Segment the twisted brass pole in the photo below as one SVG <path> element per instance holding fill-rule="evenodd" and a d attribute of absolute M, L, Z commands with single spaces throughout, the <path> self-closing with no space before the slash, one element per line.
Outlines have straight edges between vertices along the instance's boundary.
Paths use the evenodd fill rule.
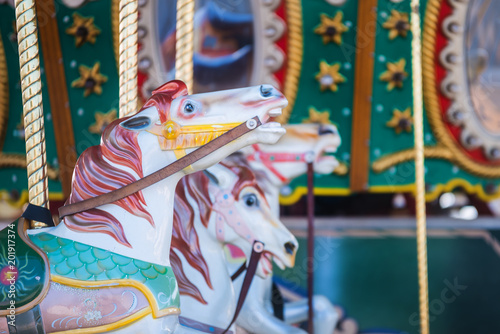
<path fill-rule="evenodd" d="M 417 234 L 417 249 L 418 271 L 419 295 L 420 325 L 420 334 L 429 334 L 429 317 L 428 284 L 427 247 L 425 188 L 424 144 L 423 135 L 423 108 L 422 75 L 421 38 L 420 13 L 420 0 L 411 0 L 412 56 L 413 100 L 414 120 L 415 163 L 416 176 L 415 178 L 416 190 L 416 212 Z"/>
<path fill-rule="evenodd" d="M 16 0 L 15 5 L 17 36 L 19 54 L 24 123 L 26 149 L 29 195 L 29 202 L 39 206 L 48 207 L 48 186 L 45 135 L 42 100 L 40 63 L 37 33 L 37 24 L 36 17 L 35 0 Z M 44 223 L 33 222 L 33 228 L 44 227 Z"/>
<path fill-rule="evenodd" d="M 193 93 L 193 66 L 194 44 L 194 24 L 195 0 L 177 0 L 176 40 L 176 78 L 185 82 L 189 93 Z"/>
<path fill-rule="evenodd" d="M 119 118 L 131 115 L 137 111 L 138 97 L 137 77 L 138 59 L 138 4 L 138 0 L 120 0 L 119 5 Z"/>

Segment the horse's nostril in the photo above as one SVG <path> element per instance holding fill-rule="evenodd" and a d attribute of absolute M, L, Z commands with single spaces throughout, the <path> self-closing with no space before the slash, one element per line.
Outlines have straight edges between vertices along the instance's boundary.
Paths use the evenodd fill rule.
<path fill-rule="evenodd" d="M 260 90 L 261 94 L 263 97 L 267 97 L 271 96 L 273 88 L 271 87 L 273 86 L 267 86 L 261 85 Z"/>
<path fill-rule="evenodd" d="M 291 242 L 286 242 L 284 246 L 287 253 L 291 255 L 293 255 L 294 251 L 296 246 Z"/>

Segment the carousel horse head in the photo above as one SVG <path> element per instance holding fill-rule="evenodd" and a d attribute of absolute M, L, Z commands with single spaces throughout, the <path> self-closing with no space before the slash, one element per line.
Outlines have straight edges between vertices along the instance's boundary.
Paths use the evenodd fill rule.
<path fill-rule="evenodd" d="M 330 174 L 339 164 L 336 158 L 330 154 L 336 152 L 341 143 L 341 139 L 338 131 L 335 125 L 329 124 L 303 124 L 289 125 L 285 126 L 286 133 L 275 145 L 264 145 L 256 144 L 245 148 L 241 151 L 246 155 L 252 169 L 264 172 L 268 179 L 278 186 L 288 182 L 292 179 L 306 173 L 308 160 L 314 161 L 314 171 L 319 174 Z"/>
<path fill-rule="evenodd" d="M 211 278 L 218 274 L 209 271 L 210 259 L 204 257 L 199 246 L 200 228 L 207 231 L 203 235 L 219 243 L 221 248 L 225 245 L 230 244 L 237 246 L 244 252 L 248 263 L 255 240 L 263 242 L 265 247 L 256 274 L 265 279 L 272 271 L 272 259 L 280 268 L 293 267 L 298 244 L 296 239 L 273 213 L 259 185 L 255 175 L 242 159 L 231 157 L 205 171 L 190 175 L 182 179 L 177 189 L 174 213 L 174 229 L 172 240 L 171 262 L 178 281 L 181 294 L 189 295 L 202 302 L 204 301 L 195 283 L 185 275 L 180 255 L 194 268 L 200 272 L 208 286 L 211 287 Z"/>
<path fill-rule="evenodd" d="M 122 187 L 146 176 L 173 162 L 188 151 L 196 149 L 251 118 L 257 115 L 263 124 L 270 118 L 279 115 L 287 103 L 286 98 L 272 86 L 266 85 L 200 94 L 188 95 L 185 83 L 174 79 L 155 90 L 138 113 L 128 118 L 116 120 L 106 127 L 102 135 L 101 144 L 89 148 L 82 153 L 76 164 L 69 203 L 75 203 Z M 85 232 L 100 232 L 110 235 L 123 245 L 130 247 L 118 217 L 123 213 L 114 211 L 124 210 L 135 217 L 144 218 L 153 226 L 158 223 L 151 213 L 151 203 L 156 200 L 157 194 L 149 199 L 144 194 L 154 187 L 165 189 L 165 184 L 158 184 L 101 208 L 78 213 L 65 219 L 66 226 L 74 231 Z M 187 168 L 162 182 L 178 181 L 185 174 L 204 169 L 216 163 L 235 151 L 249 144 L 260 143 L 271 144 L 277 141 L 286 131 L 277 123 L 271 122 L 263 125 L 202 158 Z M 175 183 L 169 184 L 170 187 L 175 187 Z"/>

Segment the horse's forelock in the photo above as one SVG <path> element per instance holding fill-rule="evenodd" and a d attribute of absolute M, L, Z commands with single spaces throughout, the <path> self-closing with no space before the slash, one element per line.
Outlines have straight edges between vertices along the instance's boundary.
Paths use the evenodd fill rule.
<path fill-rule="evenodd" d="M 90 147 L 82 153 L 75 167 L 72 188 L 68 203 L 74 203 L 106 193 L 123 187 L 143 177 L 142 164 L 142 154 L 138 141 L 138 132 L 127 130 L 118 125 L 124 120 L 120 119 L 111 123 L 103 132 L 101 145 Z M 96 232 L 108 234 L 121 244 L 131 247 L 118 220 L 111 214 L 102 210 L 93 209 L 88 211 L 76 214 L 64 221 L 68 228 L 82 232 Z M 153 218 L 147 210 L 146 203 L 143 195 L 141 191 L 113 203 L 132 214 L 145 219 L 154 226 Z M 119 167 L 127 167 L 134 171 L 135 175 Z"/>
<path fill-rule="evenodd" d="M 150 107 L 154 107 L 156 108 L 161 122 L 163 123 L 170 119 L 170 111 L 172 100 L 178 97 L 187 95 L 188 93 L 186 85 L 182 81 L 176 80 L 172 81 L 168 82 L 154 90 L 151 97 L 148 99 L 140 111 Z"/>

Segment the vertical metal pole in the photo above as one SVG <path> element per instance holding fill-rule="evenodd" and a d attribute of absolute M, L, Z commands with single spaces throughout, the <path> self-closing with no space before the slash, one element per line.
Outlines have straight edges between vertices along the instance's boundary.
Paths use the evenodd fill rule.
<path fill-rule="evenodd" d="M 20 74 L 22 95 L 26 151 L 29 194 L 29 203 L 48 208 L 48 186 L 46 153 L 45 134 L 43 114 L 41 77 L 37 31 L 37 26 L 35 0 L 15 0 L 16 24 L 20 66 Z M 37 228 L 45 226 L 45 224 L 33 221 L 32 228 Z"/>
<path fill-rule="evenodd" d="M 312 161 L 308 161 L 307 166 L 307 181 L 308 187 L 307 202 L 308 224 L 307 251 L 308 263 L 307 267 L 308 305 L 308 330 L 309 334 L 314 334 L 314 312 L 313 305 L 314 283 L 314 212 L 314 174 L 313 163 Z M 306 160 L 311 160 L 309 159 L 306 156 Z"/>
<path fill-rule="evenodd" d="M 194 45 L 194 24 L 195 0 L 177 0 L 177 10 L 176 33 L 176 78 L 183 81 L 186 85 L 189 93 L 193 94 L 193 67 Z"/>
<path fill-rule="evenodd" d="M 415 160 L 416 180 L 415 178 L 416 190 L 416 212 L 417 234 L 417 249 L 418 271 L 419 295 L 420 324 L 421 334 L 429 334 L 430 329 L 429 324 L 428 283 L 427 250 L 425 189 L 424 143 L 423 136 L 423 108 L 422 75 L 421 38 L 420 13 L 420 0 L 411 0 L 412 56 L 413 97 L 414 125 L 414 138 L 416 155 Z"/>
<path fill-rule="evenodd" d="M 138 70 L 138 0 L 120 0 L 119 5 L 119 88 L 119 118 L 132 115 L 137 111 L 138 97 L 137 68 Z"/>

